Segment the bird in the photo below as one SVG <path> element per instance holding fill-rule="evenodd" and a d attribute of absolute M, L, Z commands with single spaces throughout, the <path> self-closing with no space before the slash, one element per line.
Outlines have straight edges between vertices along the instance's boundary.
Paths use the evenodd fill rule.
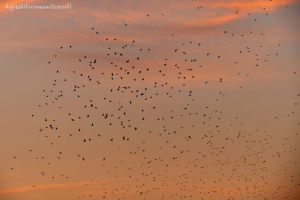
<path fill-rule="evenodd" d="M 42 183 L 53 185 L 62 183 L 64 177 L 76 182 L 77 193 L 67 194 L 66 198 L 73 198 L 78 194 L 79 198 L 94 197 L 94 198 L 123 199 L 204 199 L 214 195 L 220 199 L 283 198 L 295 199 L 298 190 L 296 169 L 299 163 L 294 158 L 298 152 L 295 142 L 298 138 L 298 133 L 290 129 L 299 125 L 296 111 L 300 94 L 285 90 L 283 96 L 290 99 L 283 108 L 280 103 L 285 85 L 273 91 L 272 81 L 279 85 L 288 78 L 293 84 L 298 76 L 295 69 L 276 75 L 284 61 L 292 66 L 293 62 L 280 52 L 287 45 L 285 40 L 280 41 L 274 36 L 271 40 L 264 38 L 270 32 L 267 17 L 271 17 L 283 11 L 275 12 L 266 17 L 266 10 L 272 5 L 265 2 L 264 9 L 257 9 L 257 19 L 250 17 L 251 8 L 246 7 L 241 10 L 224 9 L 219 6 L 194 6 L 178 1 L 171 7 L 165 6 L 168 11 L 167 15 L 158 13 L 140 13 L 142 17 L 134 20 L 122 14 L 136 14 L 138 10 L 133 6 L 131 12 L 127 12 L 131 4 L 122 7 L 118 15 L 109 8 L 113 20 L 100 24 L 104 31 L 94 33 L 89 30 L 81 41 L 81 45 L 62 49 L 65 44 L 53 44 L 55 53 L 51 53 L 49 61 L 41 64 L 48 68 L 41 68 L 42 77 L 46 77 L 37 88 L 43 88 L 30 97 L 31 102 L 26 109 L 32 114 L 23 119 L 26 126 L 33 127 L 29 136 L 26 130 L 18 139 L 26 138 L 4 161 L 7 165 L 4 169 L 16 174 L 25 169 L 32 175 L 30 186 Z M 228 14 L 238 23 L 232 23 L 224 29 L 213 29 L 187 22 L 206 22 L 207 13 L 219 13 L 219 18 Z M 53 198 L 61 198 L 61 193 L 53 193 Z M 216 20 L 209 20 L 212 27 L 216 25 Z M 240 23 L 245 23 L 248 27 L 239 27 Z M 156 7 L 144 1 L 145 6 Z M 92 22 L 91 26 L 96 27 L 98 22 Z M 219 22 L 224 28 L 227 22 Z M 289 158 L 289 162 L 282 162 L 285 158 Z M 270 70 L 277 76 L 268 74 Z M 35 102 L 38 106 L 30 108 Z M 64 41 L 73 41 L 66 37 Z M 41 76 L 32 76 L 32 80 Z M 101 192 L 96 192 L 93 188 L 97 188 Z M 104 12 L 107 5 L 103 4 Z M 262 80 L 269 81 L 267 85 Z M 9 140 L 14 145 L 15 140 Z"/>

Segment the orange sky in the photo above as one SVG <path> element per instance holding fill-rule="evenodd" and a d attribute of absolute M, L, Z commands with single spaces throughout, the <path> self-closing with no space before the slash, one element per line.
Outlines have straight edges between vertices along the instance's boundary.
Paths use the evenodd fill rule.
<path fill-rule="evenodd" d="M 299 2 L 292 0 L 261 0 L 246 2 L 238 0 L 220 1 L 153 0 L 149 1 L 130 0 L 126 1 L 79 1 L 13 0 L 0 2 L 1 31 L 0 116 L 1 131 L 0 138 L 1 161 L 0 166 L 0 200 L 97 199 L 203 199 L 207 200 L 224 199 L 299 199 L 299 110 L 299 33 Z M 26 9 L 7 10 L 6 5 L 72 5 L 71 9 L 60 10 Z"/>

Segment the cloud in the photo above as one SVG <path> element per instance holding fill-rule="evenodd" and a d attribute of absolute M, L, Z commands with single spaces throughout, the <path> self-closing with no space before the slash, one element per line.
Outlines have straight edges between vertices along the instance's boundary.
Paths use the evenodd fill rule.
<path fill-rule="evenodd" d="M 12 9 L 7 9 L 6 6 L 17 6 L 23 4 L 30 4 L 34 3 L 41 2 L 41 0 L 3 0 L 5 1 L 1 1 L 0 4 L 0 11 L 3 10 L 11 11 L 10 10 Z"/>
<path fill-rule="evenodd" d="M 79 182 L 64 183 L 54 184 L 41 185 L 31 186 L 27 186 L 15 188 L 11 188 L 0 190 L 0 194 L 5 194 L 9 193 L 22 192 L 30 190 L 43 189 L 55 188 L 70 187 L 74 187 L 89 184 L 100 184 L 100 182 L 96 181 L 83 181 Z M 102 179 L 101 183 L 105 182 Z M 106 179 L 105 181 L 107 181 Z"/>
<path fill-rule="evenodd" d="M 237 0 L 223 1 L 219 0 L 217 1 L 212 1 L 214 2 L 207 1 L 206 0 L 205 5 L 212 7 L 238 8 L 242 8 L 244 10 L 246 9 L 251 11 L 256 10 L 261 10 L 264 8 L 268 8 L 266 7 L 273 9 L 279 6 L 298 2 L 295 0 L 286 0 L 270 1 L 266 1 L 256 0 L 249 2 L 241 1 Z"/>

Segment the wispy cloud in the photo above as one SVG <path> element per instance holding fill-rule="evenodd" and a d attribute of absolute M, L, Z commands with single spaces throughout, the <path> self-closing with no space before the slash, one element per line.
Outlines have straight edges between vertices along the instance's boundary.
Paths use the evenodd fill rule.
<path fill-rule="evenodd" d="M 6 5 L 13 5 L 15 6 L 23 4 L 28 4 L 41 2 L 41 0 L 3 0 L 5 1 L 1 1 L 0 4 L 0 11 L 3 10 L 11 11 L 8 9 L 6 9 Z"/>
<path fill-rule="evenodd" d="M 0 190 L 0 194 L 13 193 L 18 192 L 22 192 L 30 190 L 42 189 L 57 188 L 70 187 L 74 187 L 89 184 L 100 184 L 100 182 L 96 181 L 83 181 L 79 182 L 73 182 L 67 183 L 49 184 L 45 185 L 27 186 L 15 188 L 11 188 Z M 109 181 L 107 180 L 102 180 L 101 183 L 105 182 L 103 181 Z"/>

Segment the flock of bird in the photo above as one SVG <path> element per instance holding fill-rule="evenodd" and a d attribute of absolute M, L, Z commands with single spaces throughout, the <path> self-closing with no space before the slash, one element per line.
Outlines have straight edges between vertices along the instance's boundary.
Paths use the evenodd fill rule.
<path fill-rule="evenodd" d="M 77 45 L 61 46 L 51 60 L 47 63 L 47 67 L 55 71 L 57 78 L 43 91 L 46 101 L 39 105 L 42 113 L 32 113 L 31 118 L 43 116 L 44 126 L 37 128 L 46 144 L 50 146 L 50 153 L 57 159 L 49 159 L 45 156 L 38 157 L 35 149 L 29 149 L 30 156 L 38 162 L 45 162 L 48 166 L 41 165 L 38 175 L 50 180 L 64 179 L 68 182 L 76 181 L 76 175 L 71 173 L 67 174 L 64 168 L 77 170 L 77 166 L 82 166 L 88 172 L 85 179 L 91 181 L 84 185 L 85 188 L 98 186 L 99 193 L 94 191 L 77 196 L 70 194 L 70 199 L 80 198 L 135 199 L 294 199 L 299 186 L 299 174 L 275 171 L 265 163 L 275 162 L 278 166 L 281 158 L 298 152 L 297 147 L 289 145 L 289 141 L 298 139 L 297 134 L 277 140 L 269 124 L 263 122 L 255 127 L 249 127 L 250 122 L 240 121 L 239 116 L 231 116 L 223 105 L 231 95 L 223 91 L 224 85 L 228 80 L 227 76 L 208 78 L 198 77 L 199 71 L 205 68 L 198 57 L 191 58 L 189 48 L 205 49 L 205 45 L 197 41 L 190 41 L 186 43 L 179 43 L 177 48 L 167 53 L 167 57 L 152 65 L 151 58 L 155 58 L 156 54 L 151 47 L 141 43 L 136 39 L 126 43 L 115 38 L 98 38 L 106 52 L 98 56 L 90 56 L 88 53 L 76 58 L 75 68 L 70 71 L 58 65 L 56 59 L 72 53 Z M 278 59 L 278 53 L 260 56 L 249 46 L 241 46 L 236 56 L 250 52 L 255 68 L 272 59 Z M 222 60 L 224 55 L 206 51 L 200 58 Z M 271 116 L 276 120 L 294 116 L 296 111 L 283 116 Z M 289 184 L 276 182 L 277 178 L 283 176 L 289 180 Z M 278 151 L 273 147 L 278 145 L 279 140 L 281 145 L 286 145 L 285 151 Z M 229 29 L 221 32 L 225 37 L 235 36 Z M 53 164 L 63 172 L 59 175 L 51 169 Z M 90 28 L 91 34 L 99 35 L 97 27 Z M 210 95 L 207 100 L 200 94 L 205 94 L 208 86 Z M 247 35 L 263 36 L 263 33 L 251 32 Z M 130 28 L 130 24 L 123 21 L 125 28 Z M 232 60 L 232 65 L 239 65 L 238 61 Z M 151 20 L 151 15 L 145 13 L 146 18 Z M 202 5 L 195 9 L 206 9 Z M 237 85 L 237 89 L 243 89 L 242 85 Z M 276 44 L 277 49 L 281 48 L 281 44 Z M 297 166 L 297 161 L 289 164 Z M 262 56 L 263 63 L 258 64 Z M 240 72 L 234 76 L 243 76 Z M 176 32 L 169 37 L 176 37 Z M 13 165 L 11 170 L 18 170 Z M 62 160 L 66 160 L 63 164 L 59 164 Z M 161 12 L 161 18 L 166 15 Z M 176 57 L 175 61 L 169 58 Z M 245 77 L 251 76 L 249 72 Z M 38 184 L 32 186 L 37 188 Z"/>

